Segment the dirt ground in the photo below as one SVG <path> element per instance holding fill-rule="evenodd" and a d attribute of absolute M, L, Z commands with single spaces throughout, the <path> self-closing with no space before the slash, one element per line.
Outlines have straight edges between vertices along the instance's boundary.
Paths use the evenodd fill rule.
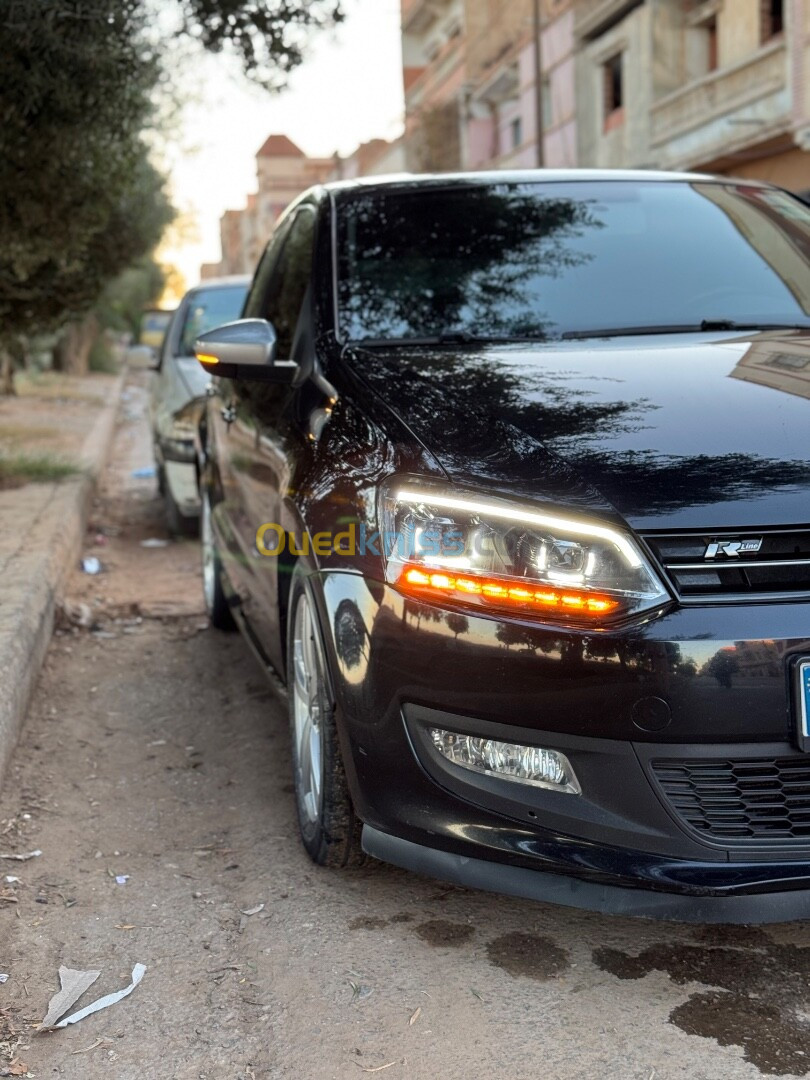
<path fill-rule="evenodd" d="M 40 374 L 25 372 L 16 376 L 17 396 L 0 398 L 0 458 L 14 458 L 21 454 L 78 467 L 84 440 L 106 398 L 107 388 L 113 376 L 100 374 L 78 377 L 49 372 Z M 0 477 L 0 486 L 18 486 L 22 479 Z"/>
<path fill-rule="evenodd" d="M 69 590 L 72 614 L 86 626 L 66 626 L 55 638 L 0 804 L 0 855 L 42 850 L 27 862 L 0 860 L 0 972 L 10 977 L 0 985 L 0 1074 L 89 1080 L 121 1078 L 350 1080 L 379 1072 L 393 1080 L 631 1080 L 729 1080 L 810 1075 L 810 923 L 755 929 L 684 927 L 605 917 L 454 888 L 376 863 L 340 874 L 311 866 L 296 837 L 285 712 L 240 638 L 205 628 L 195 542 L 143 548 L 142 540 L 167 538 L 152 481 L 131 474 L 151 461 L 141 385 L 131 385 L 87 546 L 105 567 L 97 577 L 77 574 Z M 81 1004 L 126 985 L 138 961 L 148 970 L 128 999 L 63 1031 L 35 1031 L 58 984 L 59 964 L 103 972 Z"/>

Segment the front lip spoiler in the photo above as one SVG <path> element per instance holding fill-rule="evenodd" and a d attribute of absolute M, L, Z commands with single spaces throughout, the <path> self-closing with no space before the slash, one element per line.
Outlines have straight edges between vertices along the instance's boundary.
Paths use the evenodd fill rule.
<path fill-rule="evenodd" d="M 668 892 L 598 883 L 553 873 L 463 856 L 417 844 L 364 825 L 362 833 L 362 849 L 373 857 L 411 871 L 470 888 L 613 915 L 638 917 L 688 923 L 753 924 L 776 923 L 810 918 L 810 889 L 804 888 L 729 895 L 700 895 Z"/>

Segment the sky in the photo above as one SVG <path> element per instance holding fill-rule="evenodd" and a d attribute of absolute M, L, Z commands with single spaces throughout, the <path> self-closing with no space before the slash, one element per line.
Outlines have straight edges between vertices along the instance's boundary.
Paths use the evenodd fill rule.
<path fill-rule="evenodd" d="M 270 133 L 286 133 L 310 156 L 331 156 L 336 150 L 346 156 L 360 143 L 376 137 L 393 138 L 401 132 L 403 108 L 399 0 L 345 0 L 346 20 L 340 27 L 315 37 L 304 65 L 292 76 L 288 91 L 272 96 L 248 83 L 234 60 L 207 55 L 195 60 L 180 82 L 198 99 L 185 107 L 177 140 L 168 160 L 174 204 L 191 220 L 183 241 L 174 238 L 160 256 L 180 269 L 189 286 L 197 282 L 201 262 L 219 261 L 219 217 L 226 209 L 243 207 L 248 193 L 255 190 L 255 154 Z"/>

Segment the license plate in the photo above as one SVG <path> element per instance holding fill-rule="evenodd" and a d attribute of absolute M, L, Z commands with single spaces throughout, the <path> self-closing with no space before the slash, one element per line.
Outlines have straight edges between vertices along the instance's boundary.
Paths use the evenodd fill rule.
<path fill-rule="evenodd" d="M 797 711 L 799 746 L 806 751 L 810 751 L 810 660 L 803 660 L 797 666 Z"/>

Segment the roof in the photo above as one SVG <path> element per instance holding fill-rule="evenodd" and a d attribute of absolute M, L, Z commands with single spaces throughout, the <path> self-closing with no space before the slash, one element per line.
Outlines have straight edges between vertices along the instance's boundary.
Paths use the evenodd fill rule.
<path fill-rule="evenodd" d="M 273 134 L 268 137 L 257 153 L 256 157 L 291 157 L 302 158 L 306 156 L 302 150 L 287 136 L 283 134 Z"/>
<path fill-rule="evenodd" d="M 323 186 L 328 190 L 343 190 L 355 188 L 399 187 L 426 188 L 466 184 L 471 186 L 499 184 L 532 183 L 551 183 L 587 181 L 662 182 L 668 181 L 736 183 L 760 187 L 768 185 L 760 181 L 705 174 L 648 170 L 602 169 L 551 169 L 480 171 L 461 173 L 435 174 L 414 174 L 406 173 L 387 176 L 375 176 L 333 182 Z"/>
<path fill-rule="evenodd" d="M 732 184 L 760 188 L 774 186 L 754 179 L 695 173 L 613 169 L 583 169 L 538 169 L 485 171 L 439 174 L 420 174 L 406 173 L 354 178 L 313 185 L 289 204 L 278 220 L 283 221 L 302 203 L 312 198 L 315 193 L 320 198 L 329 193 L 391 189 L 410 192 L 421 190 L 473 187 L 490 185 L 591 182 L 668 182 Z"/>
<path fill-rule="evenodd" d="M 194 293 L 201 290 L 205 290 L 232 287 L 241 285 L 246 286 L 250 285 L 252 279 L 251 275 L 232 275 L 200 280 L 200 282 L 187 290 L 188 293 Z"/>

